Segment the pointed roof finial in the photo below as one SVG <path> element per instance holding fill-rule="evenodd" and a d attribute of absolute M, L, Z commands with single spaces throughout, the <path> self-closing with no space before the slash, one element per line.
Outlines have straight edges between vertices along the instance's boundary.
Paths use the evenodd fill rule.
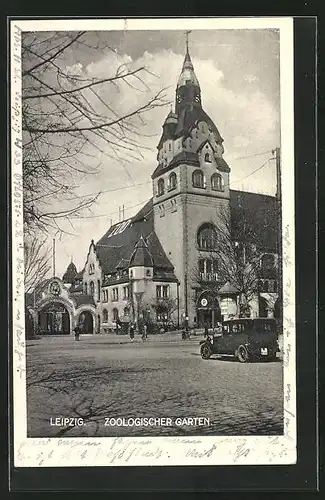
<path fill-rule="evenodd" d="M 187 30 L 186 32 L 185 30 L 186 40 L 186 53 L 189 53 L 189 43 L 188 36 L 191 32 L 191 30 Z"/>

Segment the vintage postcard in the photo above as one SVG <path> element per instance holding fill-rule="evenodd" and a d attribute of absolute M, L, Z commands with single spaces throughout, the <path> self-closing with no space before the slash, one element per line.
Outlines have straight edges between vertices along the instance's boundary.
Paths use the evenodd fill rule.
<path fill-rule="evenodd" d="M 293 114 L 293 18 L 265 18 L 41 20 L 10 20 L 12 236 L 12 340 L 14 465 L 18 467 L 125 466 L 296 464 L 294 159 Z"/>

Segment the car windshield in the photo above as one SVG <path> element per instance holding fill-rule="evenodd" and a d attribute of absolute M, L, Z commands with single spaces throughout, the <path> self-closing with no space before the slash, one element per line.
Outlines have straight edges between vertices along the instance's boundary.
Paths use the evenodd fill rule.
<path fill-rule="evenodd" d="M 274 332 L 275 330 L 275 321 L 271 319 L 270 320 L 264 319 L 255 319 L 254 322 L 254 330 L 258 332 L 264 333 L 265 332 Z"/>

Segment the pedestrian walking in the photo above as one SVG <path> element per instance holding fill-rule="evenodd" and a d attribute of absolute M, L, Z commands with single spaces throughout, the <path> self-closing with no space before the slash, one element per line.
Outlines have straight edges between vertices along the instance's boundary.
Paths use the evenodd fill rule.
<path fill-rule="evenodd" d="M 134 339 L 134 329 L 135 331 L 134 325 L 132 322 L 130 325 L 130 338 L 132 342 Z"/>
<path fill-rule="evenodd" d="M 208 330 L 208 325 L 206 321 L 204 324 L 204 337 L 207 337 L 209 333 Z"/>
<path fill-rule="evenodd" d="M 80 326 L 78 324 L 74 329 L 74 333 L 75 341 L 79 341 L 81 330 Z"/>

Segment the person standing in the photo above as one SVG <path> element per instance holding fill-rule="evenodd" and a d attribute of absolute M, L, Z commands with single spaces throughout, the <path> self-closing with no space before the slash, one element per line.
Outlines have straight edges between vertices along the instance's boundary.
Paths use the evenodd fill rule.
<path fill-rule="evenodd" d="M 130 325 L 130 338 L 132 342 L 134 339 L 134 325 L 132 322 Z"/>

